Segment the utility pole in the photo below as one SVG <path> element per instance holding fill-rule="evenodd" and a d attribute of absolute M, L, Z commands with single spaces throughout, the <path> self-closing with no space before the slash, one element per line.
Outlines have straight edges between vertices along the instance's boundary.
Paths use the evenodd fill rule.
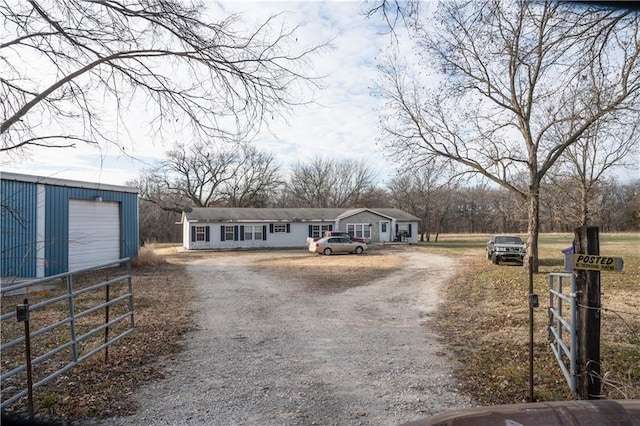
<path fill-rule="evenodd" d="M 592 270 L 576 270 L 576 280 L 578 295 L 578 306 L 577 354 L 578 382 L 577 391 L 581 399 L 601 399 L 600 338 L 601 316 L 600 271 Z M 599 227 L 587 226 L 575 229 L 576 254 L 599 255 Z"/>

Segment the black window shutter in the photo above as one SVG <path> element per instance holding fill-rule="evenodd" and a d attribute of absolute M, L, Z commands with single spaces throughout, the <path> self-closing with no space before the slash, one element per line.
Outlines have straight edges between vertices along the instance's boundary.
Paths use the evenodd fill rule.
<path fill-rule="evenodd" d="M 331 231 L 333 230 L 333 228 L 332 224 L 329 224 L 328 230 Z"/>
<path fill-rule="evenodd" d="M 312 225 L 308 225 L 308 237 L 313 237 L 313 229 Z"/>
<path fill-rule="evenodd" d="M 411 237 L 412 235 L 412 224 L 409 224 L 408 227 L 408 236 Z"/>
<path fill-rule="evenodd" d="M 191 229 L 191 241 L 194 242 L 196 241 L 196 226 L 192 226 Z"/>
<path fill-rule="evenodd" d="M 271 224 L 269 226 L 269 232 L 272 233 L 274 232 L 274 226 L 275 225 Z"/>
<path fill-rule="evenodd" d="M 240 241 L 244 241 L 244 226 L 239 226 L 240 230 L 239 233 L 240 231 L 239 239 Z"/>
<path fill-rule="evenodd" d="M 286 225 L 286 232 L 289 233 L 290 233 L 290 225 L 288 222 Z"/>
<path fill-rule="evenodd" d="M 263 236 L 263 240 L 267 240 L 267 226 L 265 225 L 263 225 L 263 233 L 262 231 Z"/>
<path fill-rule="evenodd" d="M 238 241 L 238 226 L 234 226 L 234 241 Z"/>
<path fill-rule="evenodd" d="M 398 234 L 399 228 L 398 224 L 396 224 L 395 229 L 396 236 Z"/>
<path fill-rule="evenodd" d="M 220 239 L 221 241 L 225 241 L 225 227 L 226 226 L 222 225 L 220 227 L 221 234 Z"/>
<path fill-rule="evenodd" d="M 205 241 L 209 242 L 210 240 L 210 227 L 208 226 L 206 226 L 205 231 Z"/>

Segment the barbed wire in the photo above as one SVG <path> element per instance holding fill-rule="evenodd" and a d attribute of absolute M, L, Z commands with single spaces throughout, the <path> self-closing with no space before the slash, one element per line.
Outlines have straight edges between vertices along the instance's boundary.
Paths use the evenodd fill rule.
<path fill-rule="evenodd" d="M 640 345 L 640 338 L 637 333 L 625 319 L 620 314 L 635 316 L 640 316 L 640 313 L 633 313 L 615 310 L 603 307 L 596 307 L 586 306 L 581 304 L 577 304 L 578 307 L 590 310 L 594 310 L 604 312 L 610 312 L 616 315 L 624 324 L 632 335 L 636 340 L 638 348 Z"/>
<path fill-rule="evenodd" d="M 592 307 L 579 304 L 576 305 L 580 307 L 591 310 L 595 310 L 611 312 L 618 314 L 622 314 L 634 316 L 639 316 L 640 318 L 640 312 L 630 312 L 615 310 L 604 307 Z"/>

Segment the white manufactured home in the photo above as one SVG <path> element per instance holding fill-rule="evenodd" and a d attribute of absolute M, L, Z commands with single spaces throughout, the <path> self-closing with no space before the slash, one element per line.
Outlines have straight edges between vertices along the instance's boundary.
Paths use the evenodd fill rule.
<path fill-rule="evenodd" d="M 399 209 L 385 208 L 362 208 L 350 209 L 328 208 L 188 208 L 183 212 L 180 224 L 183 228 L 183 247 L 190 250 L 201 249 L 273 248 L 297 247 L 306 247 L 307 238 L 318 238 L 324 235 L 324 231 L 341 231 L 370 242 L 386 242 L 401 241 L 409 243 L 417 243 L 419 219 Z"/>

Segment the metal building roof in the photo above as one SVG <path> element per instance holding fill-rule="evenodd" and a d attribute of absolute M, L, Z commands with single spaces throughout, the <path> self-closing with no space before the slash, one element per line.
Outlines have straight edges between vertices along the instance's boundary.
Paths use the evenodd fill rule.
<path fill-rule="evenodd" d="M 52 177 L 48 177 L 6 172 L 1 172 L 0 177 L 3 180 L 34 183 L 65 187 L 79 188 L 101 190 L 132 193 L 138 194 L 139 192 L 138 188 L 126 186 L 115 185 L 100 183 L 63 179 Z"/>

